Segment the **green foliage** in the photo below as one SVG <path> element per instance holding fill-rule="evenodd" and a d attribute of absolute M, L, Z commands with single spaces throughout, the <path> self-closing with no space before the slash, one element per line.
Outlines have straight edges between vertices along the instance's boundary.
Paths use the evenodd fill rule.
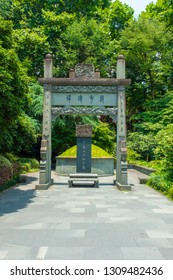
<path fill-rule="evenodd" d="M 158 173 L 154 173 L 150 175 L 150 177 L 147 182 L 148 185 L 153 187 L 155 189 L 163 193 L 167 194 L 169 189 L 171 186 L 171 182 L 169 182 L 163 173 L 159 174 Z"/>
<path fill-rule="evenodd" d="M 13 34 L 13 38 L 15 43 L 15 48 L 19 58 L 23 65 L 27 70 L 29 76 L 34 76 L 34 78 L 41 77 L 43 76 L 43 61 L 46 54 L 50 52 L 50 47 L 48 41 L 47 43 L 47 38 L 44 34 L 44 30 L 41 28 L 34 28 L 30 29 L 28 28 L 23 28 L 21 29 L 16 30 Z"/>
<path fill-rule="evenodd" d="M 110 6 L 108 11 L 108 21 L 109 27 L 111 34 L 111 38 L 114 39 L 118 39 L 119 36 L 121 36 L 121 32 L 125 29 L 126 26 L 128 26 L 129 21 L 133 18 L 134 10 L 126 4 L 123 4 L 121 1 L 117 0 L 115 1 L 113 1 Z"/>
<path fill-rule="evenodd" d="M 173 200 L 173 187 L 170 187 L 168 191 L 168 197 Z"/>
<path fill-rule="evenodd" d="M 173 198 L 173 184 L 172 180 L 169 180 L 167 173 L 162 172 L 159 172 L 151 174 L 147 182 L 148 185 L 160 192 L 167 196 L 172 200 Z"/>
<path fill-rule="evenodd" d="M 8 159 L 3 156 L 0 155 L 0 168 L 3 167 L 9 167 L 10 168 L 11 167 L 11 163 Z"/>
<path fill-rule="evenodd" d="M 66 116 L 61 116 L 58 118 L 53 122 L 52 133 L 52 142 L 53 156 L 61 154 L 62 152 L 76 144 L 76 125 L 79 124 L 90 124 L 94 126 L 98 125 L 98 121 L 96 117 L 87 116 L 71 115 L 64 115 Z"/>
<path fill-rule="evenodd" d="M 19 161 L 22 167 L 22 173 L 25 174 L 25 173 L 38 171 L 39 167 L 39 163 L 36 159 L 30 158 L 19 158 Z"/>
<path fill-rule="evenodd" d="M 36 131 L 37 135 L 41 135 L 41 131 L 42 125 L 41 126 L 42 121 L 43 111 L 43 88 L 37 83 L 31 83 L 29 86 L 29 91 L 28 98 L 30 103 L 30 107 L 28 109 L 27 113 L 30 117 L 33 123 L 35 128 L 35 133 Z"/>
<path fill-rule="evenodd" d="M 65 11 L 69 13 L 77 14 L 78 17 L 81 17 L 86 16 L 90 18 L 90 17 L 94 16 L 97 11 L 98 8 L 104 9 L 102 8 L 108 7 L 111 1 L 109 0 L 89 0 L 91 1 L 85 0 L 68 0 L 58 1 L 59 2 L 57 6 L 57 1 L 58 0 L 49 0 L 49 3 L 52 4 L 52 8 L 55 9 L 56 13 L 61 13 Z"/>
<path fill-rule="evenodd" d="M 140 159 L 148 161 L 152 160 L 154 157 L 154 150 L 156 145 L 154 136 L 152 133 L 146 134 L 147 135 L 138 132 L 134 132 L 134 133 L 129 134 L 128 138 L 129 144 L 128 142 L 129 147 L 139 155 L 140 155 Z"/>
<path fill-rule="evenodd" d="M 12 33 L 12 22 L 1 19 L 0 22 L 0 88 L 0 93 L 1 97 L 0 102 L 0 131 L 2 132 L 0 136 L 0 152 L 3 153 L 9 151 L 21 151 L 22 149 L 27 150 L 33 141 L 35 137 L 33 127 L 29 118 L 24 112 L 27 108 L 28 104 L 28 99 L 27 94 L 28 90 L 27 83 L 27 77 L 24 69 L 17 55 L 13 46 Z"/>
<path fill-rule="evenodd" d="M 110 158 L 111 156 L 104 150 L 97 146 L 92 144 L 91 153 L 92 153 L 91 157 L 94 158 Z M 77 155 L 77 147 L 76 145 L 74 146 L 62 153 L 59 157 L 66 157 L 75 158 Z"/>
<path fill-rule="evenodd" d="M 170 47 L 170 40 L 172 40 L 172 35 L 166 28 L 164 24 L 155 19 L 148 19 L 142 16 L 137 20 L 135 19 L 129 23 L 128 27 L 123 32 L 120 41 L 122 52 L 125 56 L 127 61 L 127 76 L 133 80 L 129 88 L 127 97 L 128 115 L 128 120 L 133 119 L 134 114 L 145 111 L 146 109 L 146 102 L 162 97 L 171 86 L 170 79 L 172 64 L 172 50 Z"/>
<path fill-rule="evenodd" d="M 68 71 L 72 68 L 78 63 L 93 63 L 95 67 L 100 69 L 102 76 L 107 75 L 106 67 L 109 63 L 109 57 L 108 52 L 110 38 L 108 32 L 107 26 L 103 23 L 104 24 L 100 24 L 94 19 L 87 20 L 87 18 L 83 18 L 79 20 L 75 20 L 72 24 L 70 24 L 67 28 L 61 35 L 61 41 L 58 42 L 58 48 L 56 54 L 56 56 L 58 59 L 57 63 L 59 67 L 59 75 L 64 76 L 62 75 L 67 75 Z"/>
<path fill-rule="evenodd" d="M 157 146 L 157 147 L 155 150 L 156 157 L 164 162 L 165 168 L 170 175 L 170 178 L 173 174 L 173 136 L 172 138 L 173 132 L 173 124 L 168 124 L 165 128 L 159 131 L 156 136 Z"/>
<path fill-rule="evenodd" d="M 43 22 L 42 10 L 45 6 L 47 2 L 47 0 L 29 0 L 31 1 L 25 0 L 13 0 L 12 2 L 11 9 L 12 13 L 11 18 L 13 20 L 14 26 L 15 28 L 19 28 L 26 27 L 31 28 L 36 27 L 42 24 Z"/>
<path fill-rule="evenodd" d="M 140 154 L 139 154 L 135 151 L 129 146 L 128 145 L 127 152 L 127 162 L 130 163 L 136 163 L 140 158 L 141 157 Z"/>
<path fill-rule="evenodd" d="M 31 172 L 38 171 L 39 166 L 39 162 L 35 159 L 29 158 L 20 158 L 10 153 L 8 153 L 7 152 L 6 157 L 2 156 L 0 156 L 0 192 L 12 186 L 13 186 L 19 182 L 19 177 L 21 173 L 26 173 Z"/>
<path fill-rule="evenodd" d="M 173 25 L 173 1 L 171 0 L 157 0 L 157 1 L 154 5 L 154 2 L 147 6 L 146 12 L 146 16 L 148 16 L 150 18 L 156 17 L 157 18 L 161 21 L 165 22 L 167 26 L 167 27 L 171 29 Z"/>
<path fill-rule="evenodd" d="M 41 134 L 43 91 L 36 81 L 39 77 L 43 76 L 43 61 L 45 54 L 51 52 L 54 56 L 54 77 L 67 77 L 69 70 L 79 63 L 93 63 L 101 72 L 101 77 L 114 77 L 117 54 L 125 54 L 127 69 L 127 77 L 131 79 L 131 84 L 127 91 L 128 155 L 128 160 L 133 161 L 147 161 L 148 165 L 155 164 L 164 178 L 152 181 L 157 185 L 162 184 L 163 192 L 167 182 L 172 182 L 173 172 L 173 149 L 172 145 L 173 101 L 172 85 L 173 77 L 173 65 L 172 61 L 173 53 L 173 2 L 169 0 L 159 0 L 148 5 L 146 11 L 141 14 L 137 20 L 133 18 L 133 9 L 120 1 L 99 0 L 95 1 L 79 0 L 59 0 L 0 0 L 0 132 L 0 152 L 3 156 L 6 152 L 15 153 L 22 156 L 34 153 L 34 145 L 39 142 Z M 53 156 L 59 154 L 76 143 L 75 129 L 77 124 L 93 124 L 93 142 L 113 155 L 115 150 L 115 132 L 111 125 L 100 123 L 96 117 L 84 116 L 61 116 L 55 120 L 52 126 L 53 130 L 52 135 Z M 25 170 L 29 170 L 30 163 L 25 162 Z M 9 157 L 12 164 L 17 164 L 16 160 Z M 172 195 L 171 183 L 168 192 Z M 108 120 L 102 116 L 101 120 Z"/>
<path fill-rule="evenodd" d="M 99 123 L 101 124 L 97 126 L 93 129 L 93 133 L 92 140 L 93 144 L 94 144 L 107 151 L 109 154 L 114 156 L 115 150 L 115 131 L 110 130 L 109 125 L 106 123 Z"/>
<path fill-rule="evenodd" d="M 3 17 L 3 18 L 8 20 L 11 16 L 12 15 L 11 10 L 12 0 L 0 0 L 0 16 Z"/>
<path fill-rule="evenodd" d="M 13 181 L 13 177 L 15 176 L 15 168 L 14 168 L 15 166 L 5 157 L 0 155 L 0 190 L 1 192 L 12 179 Z"/>

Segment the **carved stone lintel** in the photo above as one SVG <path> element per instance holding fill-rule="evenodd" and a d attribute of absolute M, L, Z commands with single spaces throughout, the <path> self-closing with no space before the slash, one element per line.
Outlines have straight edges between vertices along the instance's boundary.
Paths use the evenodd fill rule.
<path fill-rule="evenodd" d="M 113 108 L 97 107 L 72 107 L 68 106 L 70 107 L 58 107 L 52 108 L 52 119 L 54 119 L 59 115 L 75 115 L 73 114 L 82 115 L 94 115 L 98 116 L 103 115 L 107 115 L 111 117 L 114 122 L 116 122 L 117 118 L 117 108 Z"/>
<path fill-rule="evenodd" d="M 52 88 L 52 92 L 55 93 L 115 93 L 116 95 L 117 91 L 117 86 L 104 86 L 98 85 L 100 86 L 81 86 L 83 85 L 75 86 L 70 85 L 64 86 L 59 86 L 53 85 Z"/>

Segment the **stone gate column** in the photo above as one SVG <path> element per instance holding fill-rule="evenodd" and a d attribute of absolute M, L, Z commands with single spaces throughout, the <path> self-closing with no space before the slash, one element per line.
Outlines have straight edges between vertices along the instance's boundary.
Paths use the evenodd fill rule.
<path fill-rule="evenodd" d="M 128 186 L 127 167 L 127 158 L 126 137 L 126 115 L 125 94 L 125 86 L 123 85 L 119 85 L 118 88 L 118 97 L 117 128 L 117 143 L 116 164 L 116 184 L 120 189 L 124 189 L 129 190 L 131 189 L 129 185 Z M 124 56 L 120 55 L 118 58 L 117 65 L 117 79 L 125 79 L 125 61 Z"/>
<path fill-rule="evenodd" d="M 46 189 L 54 182 L 51 178 L 51 156 L 52 152 L 51 143 L 51 122 L 52 124 L 51 115 L 51 96 L 52 88 L 51 84 L 49 84 L 45 82 L 44 85 L 44 95 L 43 114 L 43 118 L 42 137 L 40 153 L 41 160 L 40 161 L 39 185 L 36 185 L 36 189 Z M 44 78 L 52 78 L 52 74 L 53 64 L 52 57 L 49 53 L 45 58 L 44 63 Z"/>

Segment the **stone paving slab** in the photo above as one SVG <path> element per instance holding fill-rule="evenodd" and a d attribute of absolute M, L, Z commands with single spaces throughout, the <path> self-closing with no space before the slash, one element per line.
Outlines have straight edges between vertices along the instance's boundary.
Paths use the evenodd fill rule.
<path fill-rule="evenodd" d="M 92 260 L 103 259 L 118 259 L 123 260 L 134 259 L 138 260 L 143 259 L 173 259 L 173 203 L 165 197 L 151 188 L 139 183 L 140 172 L 133 170 L 128 170 L 129 182 L 132 187 L 131 192 L 121 192 L 112 184 L 113 180 L 112 176 L 99 178 L 100 182 L 100 188 L 68 188 L 68 177 L 59 177 L 53 172 L 55 183 L 47 190 L 42 191 L 40 190 L 35 191 L 35 186 L 38 182 L 38 173 L 28 174 L 26 182 L 0 193 L 0 260 L 19 259 L 47 260 L 56 259 Z"/>

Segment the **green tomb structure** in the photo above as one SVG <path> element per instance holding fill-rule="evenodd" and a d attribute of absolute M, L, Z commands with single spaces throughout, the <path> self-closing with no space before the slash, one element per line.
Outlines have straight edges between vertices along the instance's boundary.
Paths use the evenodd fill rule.
<path fill-rule="evenodd" d="M 125 88 L 130 84 L 130 80 L 125 78 L 125 61 L 124 56 L 120 55 L 117 60 L 116 74 L 116 78 L 100 78 L 100 72 L 94 69 L 93 64 L 77 64 L 74 69 L 70 70 L 69 74 L 69 78 L 54 78 L 52 73 L 53 65 L 52 55 L 48 54 L 44 61 L 44 78 L 39 79 L 40 84 L 44 86 L 43 122 L 42 138 L 40 152 L 41 159 L 40 164 L 39 182 L 35 189 L 47 189 L 53 182 L 51 175 L 51 156 L 52 152 L 51 143 L 51 129 L 52 119 L 64 114 L 93 115 L 106 115 L 110 116 L 117 126 L 117 139 L 116 162 L 116 176 L 113 181 L 118 188 L 122 190 L 132 190 L 128 183 L 127 168 L 126 130 L 125 95 Z"/>

